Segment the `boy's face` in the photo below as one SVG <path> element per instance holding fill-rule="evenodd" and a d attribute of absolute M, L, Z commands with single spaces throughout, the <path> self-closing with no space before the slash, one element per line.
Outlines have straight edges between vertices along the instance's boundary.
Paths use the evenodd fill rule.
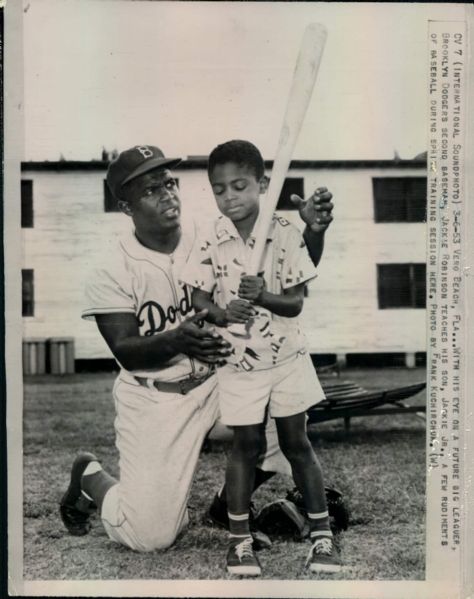
<path fill-rule="evenodd" d="M 266 191 L 267 181 L 265 177 L 260 180 L 257 179 L 253 169 L 247 166 L 243 166 L 230 162 L 216 165 L 210 174 L 209 178 L 218 207 L 221 213 L 233 221 L 240 221 L 257 214 L 259 209 L 259 195 Z"/>

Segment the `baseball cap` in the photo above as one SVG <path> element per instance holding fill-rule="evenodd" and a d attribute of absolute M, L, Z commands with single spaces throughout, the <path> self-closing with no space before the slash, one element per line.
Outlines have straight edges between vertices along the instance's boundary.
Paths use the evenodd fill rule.
<path fill-rule="evenodd" d="M 145 145 L 140 145 L 121 152 L 117 158 L 109 166 L 107 173 L 107 182 L 115 198 L 120 198 L 120 191 L 123 185 L 136 178 L 154 169 L 175 166 L 181 162 L 181 158 L 166 158 L 161 149 L 155 146 Z"/>

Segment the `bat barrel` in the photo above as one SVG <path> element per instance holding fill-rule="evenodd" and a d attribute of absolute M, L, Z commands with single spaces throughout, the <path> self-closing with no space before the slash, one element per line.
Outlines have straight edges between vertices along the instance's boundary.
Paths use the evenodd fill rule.
<path fill-rule="evenodd" d="M 269 186 L 265 198 L 260 207 L 260 216 L 255 234 L 255 243 L 247 267 L 247 274 L 256 275 L 259 271 L 267 237 L 276 207 L 290 163 L 295 145 L 299 135 L 311 97 L 318 72 L 328 32 L 323 24 L 314 23 L 307 26 L 304 33 L 293 76 L 277 150 L 275 157 Z M 235 324 L 228 328 L 233 335 L 243 336 L 247 334 L 245 326 Z"/>
<path fill-rule="evenodd" d="M 294 72 L 290 90 L 269 186 L 264 200 L 261 205 L 261 215 L 258 229 L 255 233 L 256 239 L 248 267 L 248 273 L 254 275 L 258 272 L 271 222 L 287 173 L 293 153 L 307 110 L 311 97 L 318 72 L 328 32 L 323 24 L 313 23 L 306 28 L 301 45 Z"/>

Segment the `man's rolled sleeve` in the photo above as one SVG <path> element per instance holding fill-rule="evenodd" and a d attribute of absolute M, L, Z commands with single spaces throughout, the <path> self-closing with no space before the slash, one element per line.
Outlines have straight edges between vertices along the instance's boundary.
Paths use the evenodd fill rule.
<path fill-rule="evenodd" d="M 82 313 L 82 318 L 89 320 L 94 320 L 96 315 L 101 314 L 121 313 L 128 312 L 134 314 L 136 313 L 136 303 L 132 293 L 124 282 L 120 280 L 121 277 L 105 269 L 95 269 L 90 276 L 85 291 L 85 308 Z"/>

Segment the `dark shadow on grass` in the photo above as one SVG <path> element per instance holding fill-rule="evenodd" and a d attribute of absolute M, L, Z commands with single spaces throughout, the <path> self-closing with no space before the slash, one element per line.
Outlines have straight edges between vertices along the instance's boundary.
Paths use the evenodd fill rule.
<path fill-rule="evenodd" d="M 407 428 L 402 426 L 395 428 L 389 428 L 383 429 L 378 427 L 371 430 L 365 429 L 354 429 L 348 432 L 342 429 L 338 430 L 318 430 L 315 425 L 308 428 L 308 436 L 312 443 L 317 443 L 321 441 L 328 443 L 341 443 L 349 445 L 360 445 L 365 444 L 378 445 L 382 446 L 395 441 L 400 441 L 404 439 L 411 440 L 419 438 L 420 442 L 424 444 L 425 440 L 425 428 Z"/>

